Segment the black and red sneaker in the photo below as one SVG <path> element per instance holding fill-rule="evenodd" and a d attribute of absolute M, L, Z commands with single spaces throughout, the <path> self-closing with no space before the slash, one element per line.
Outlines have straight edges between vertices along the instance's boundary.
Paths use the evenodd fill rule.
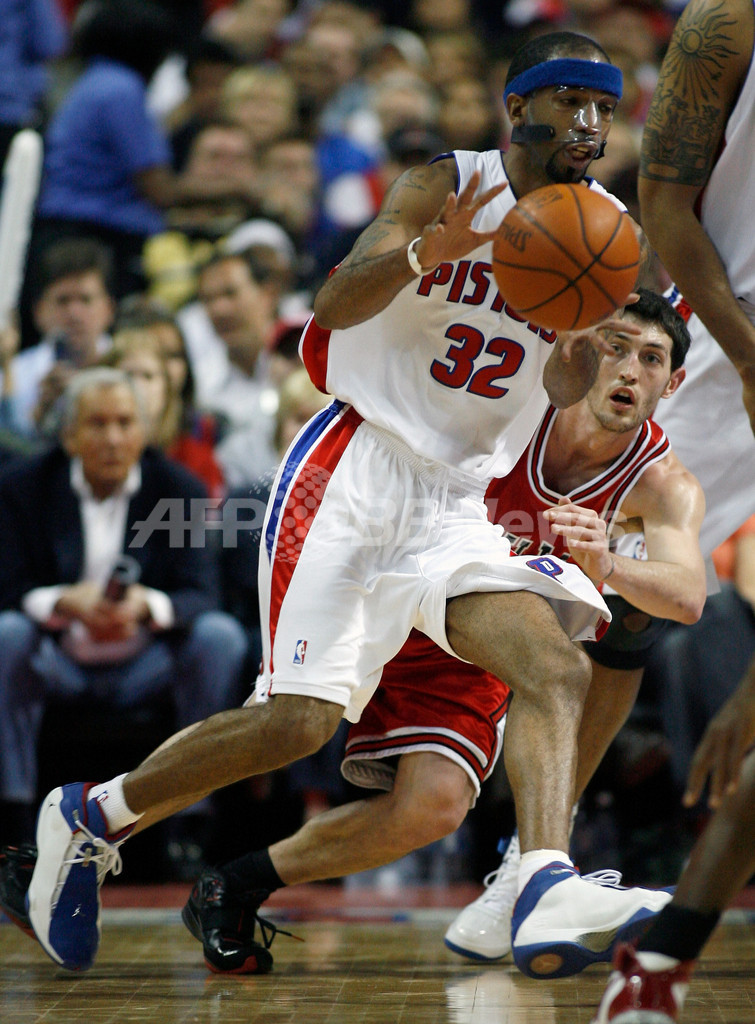
<path fill-rule="evenodd" d="M 232 974 L 265 974 L 273 968 L 273 958 L 269 948 L 279 929 L 273 923 L 258 917 L 257 910 L 270 894 L 267 890 L 256 890 L 241 894 L 229 892 L 222 872 L 211 868 L 200 875 L 182 912 L 183 922 L 195 938 L 202 943 L 206 966 L 213 972 Z M 254 939 L 257 924 L 260 930 L 261 943 Z"/>
<path fill-rule="evenodd" d="M 24 842 L 17 847 L 9 845 L 0 848 L 0 910 L 23 931 L 31 937 L 35 938 L 26 907 L 26 896 L 37 859 L 37 847 L 29 842 Z"/>

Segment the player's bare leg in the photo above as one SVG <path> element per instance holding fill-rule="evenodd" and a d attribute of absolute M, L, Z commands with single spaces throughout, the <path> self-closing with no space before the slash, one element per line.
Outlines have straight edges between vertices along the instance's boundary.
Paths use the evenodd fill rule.
<path fill-rule="evenodd" d="M 590 680 L 589 658 L 568 639 L 551 607 L 542 597 L 528 592 L 467 594 L 449 601 L 447 613 L 447 633 L 456 654 L 506 680 L 514 695 L 508 715 L 504 751 L 506 768 L 514 795 L 522 851 L 537 849 L 567 850 L 577 762 L 577 735 Z"/>
<path fill-rule="evenodd" d="M 191 932 L 202 944 L 206 963 L 211 970 L 223 973 L 264 973 L 273 966 L 269 946 L 276 929 L 257 913 L 271 892 L 283 885 L 341 876 L 384 865 L 455 830 L 465 817 L 474 792 L 467 772 L 447 758 L 429 751 L 401 755 L 392 791 L 329 810 L 312 818 L 294 834 L 264 850 L 254 851 L 215 869 L 208 869 L 199 877 L 184 908 L 182 918 Z"/>
<path fill-rule="evenodd" d="M 313 698 L 281 694 L 270 701 L 219 713 L 155 752 L 124 779 L 123 794 L 129 807 L 136 815 L 152 810 L 152 821 L 160 820 L 153 813 L 162 806 L 170 806 L 169 814 L 192 804 L 198 793 L 211 791 L 248 777 L 281 767 L 318 750 L 335 732 L 344 712 L 341 706 Z"/>
<path fill-rule="evenodd" d="M 517 967 L 531 977 L 558 977 L 576 973 L 592 963 L 609 960 L 617 943 L 634 937 L 671 896 L 638 888 L 622 890 L 596 885 L 578 875 L 567 854 L 577 768 L 577 738 L 590 680 L 590 662 L 586 655 L 566 637 L 551 607 L 540 597 L 531 593 L 467 595 L 448 603 L 447 634 L 456 653 L 507 680 L 514 694 L 507 720 L 504 748 L 506 768 L 514 795 L 522 854 L 515 885 L 518 898 L 509 913 L 501 913 L 499 925 L 510 920 L 511 947 Z M 494 960 L 508 952 L 508 941 L 503 950 L 474 954 Z M 465 948 L 449 940 L 448 932 L 445 942 L 462 953 Z"/>
<path fill-rule="evenodd" d="M 315 699 L 282 695 L 267 703 L 220 713 L 174 739 L 127 776 L 92 787 L 81 782 L 57 788 L 46 797 L 39 812 L 37 827 L 38 856 L 27 895 L 30 922 L 38 941 L 54 961 L 70 969 L 88 969 L 96 956 L 100 935 L 100 887 L 107 873 L 120 871 L 119 844 L 127 838 L 140 814 L 150 812 L 150 821 L 194 803 L 199 794 L 284 765 L 319 749 L 334 733 L 342 716 L 342 706 Z"/>
<path fill-rule="evenodd" d="M 385 865 L 455 831 L 465 818 L 473 796 L 472 784 L 464 770 L 444 756 L 431 752 L 401 755 L 392 791 L 363 800 L 358 800 L 321 813 L 312 818 L 293 835 L 269 847 L 270 857 L 282 881 L 287 885 L 342 876 Z"/>
<path fill-rule="evenodd" d="M 635 703 L 643 675 L 643 669 L 622 670 L 610 668 L 591 661 L 592 677 L 584 708 L 578 736 L 578 756 L 574 802 L 578 801 L 602 760 L 610 745 L 626 721 Z"/>

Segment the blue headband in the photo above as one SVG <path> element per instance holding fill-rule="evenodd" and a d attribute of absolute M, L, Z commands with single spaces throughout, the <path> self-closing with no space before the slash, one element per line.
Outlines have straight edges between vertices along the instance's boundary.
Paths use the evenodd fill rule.
<path fill-rule="evenodd" d="M 544 86 L 567 86 L 593 89 L 613 95 L 620 99 L 622 95 L 622 71 L 617 67 L 609 63 L 573 58 L 559 58 L 539 63 L 519 74 L 506 85 L 504 93 L 504 101 L 511 92 L 522 97 Z"/>

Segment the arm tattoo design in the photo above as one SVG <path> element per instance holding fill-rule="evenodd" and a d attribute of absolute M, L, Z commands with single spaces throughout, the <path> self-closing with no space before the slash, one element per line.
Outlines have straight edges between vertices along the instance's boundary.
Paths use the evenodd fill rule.
<path fill-rule="evenodd" d="M 672 39 L 646 123 L 640 172 L 647 178 L 671 181 L 686 185 L 705 185 L 729 111 L 720 93 L 720 81 L 727 62 L 739 54 L 734 39 L 736 22 L 725 13 L 725 5 L 721 3 L 712 9 L 692 11 Z"/>

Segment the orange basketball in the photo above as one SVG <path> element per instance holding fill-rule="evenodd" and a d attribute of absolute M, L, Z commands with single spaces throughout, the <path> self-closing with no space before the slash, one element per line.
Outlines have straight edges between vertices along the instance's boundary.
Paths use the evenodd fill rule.
<path fill-rule="evenodd" d="M 629 216 L 603 195 L 582 185 L 560 184 L 543 187 L 524 196 L 504 218 L 493 245 L 493 271 L 501 296 L 517 312 L 538 325 L 549 329 L 566 330 L 588 327 L 606 317 L 623 305 L 637 282 L 640 252 L 636 233 Z"/>

